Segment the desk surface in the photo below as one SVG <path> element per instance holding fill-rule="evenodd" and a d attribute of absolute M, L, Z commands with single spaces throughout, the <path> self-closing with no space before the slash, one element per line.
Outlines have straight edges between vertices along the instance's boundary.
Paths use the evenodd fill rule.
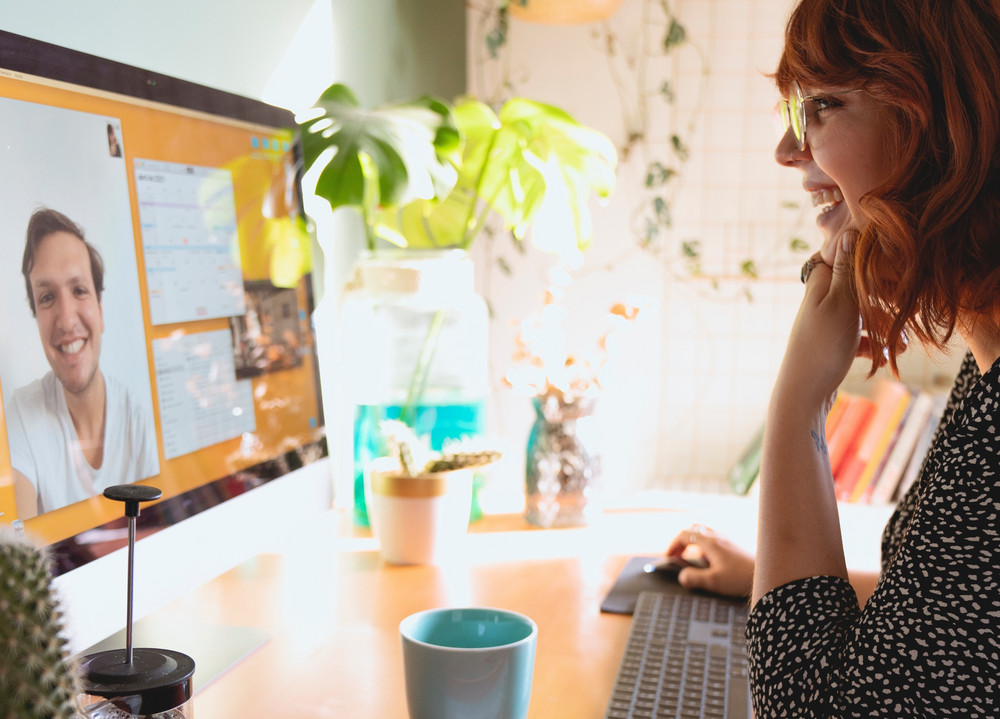
<path fill-rule="evenodd" d="M 283 553 L 260 556 L 232 570 L 157 613 L 172 619 L 249 627 L 266 632 L 270 639 L 197 692 L 194 699 L 195 715 L 214 719 L 270 717 L 406 718 L 399 622 L 409 614 L 432 607 L 481 605 L 512 609 L 532 617 L 540 627 L 529 719 L 602 718 L 630 628 L 630 617 L 602 614 L 598 606 L 628 558 L 637 554 L 660 554 L 677 531 L 706 514 L 680 510 L 607 512 L 597 525 L 584 528 L 540 530 L 514 515 L 490 516 L 473 524 L 459 556 L 439 566 L 393 566 L 384 563 L 369 532 L 352 527 L 344 514 L 334 510 L 313 538 Z M 756 517 L 751 503 L 728 502 L 727 532 L 745 541 Z"/>

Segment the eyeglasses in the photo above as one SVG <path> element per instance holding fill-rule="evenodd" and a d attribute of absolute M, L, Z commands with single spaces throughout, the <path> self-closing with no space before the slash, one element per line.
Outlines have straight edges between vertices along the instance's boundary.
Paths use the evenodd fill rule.
<path fill-rule="evenodd" d="M 799 151 L 804 150 L 806 142 L 806 131 L 807 123 L 806 102 L 820 100 L 835 95 L 840 95 L 861 92 L 863 88 L 807 96 L 803 96 L 801 88 L 797 82 L 793 81 L 790 96 L 780 100 L 779 107 L 783 130 L 785 133 L 791 126 Z"/>

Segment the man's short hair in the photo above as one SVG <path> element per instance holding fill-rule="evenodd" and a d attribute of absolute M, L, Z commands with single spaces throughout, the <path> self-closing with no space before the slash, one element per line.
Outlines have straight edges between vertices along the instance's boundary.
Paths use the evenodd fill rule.
<path fill-rule="evenodd" d="M 98 250 L 86 240 L 82 228 L 62 213 L 48 208 L 40 208 L 32 214 L 27 227 L 25 247 L 22 262 L 22 272 L 25 282 L 27 297 L 33 317 L 37 314 L 30 279 L 30 273 L 34 265 L 35 255 L 40 244 L 48 235 L 62 231 L 78 237 L 87 249 L 90 260 L 92 278 L 98 302 L 100 302 L 104 287 L 103 283 L 104 267 L 102 258 Z"/>

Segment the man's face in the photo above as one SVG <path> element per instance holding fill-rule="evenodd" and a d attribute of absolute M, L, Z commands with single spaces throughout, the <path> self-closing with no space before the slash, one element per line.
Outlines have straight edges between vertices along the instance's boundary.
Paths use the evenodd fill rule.
<path fill-rule="evenodd" d="M 98 371 L 101 335 L 104 329 L 102 309 L 94 287 L 89 254 L 83 241 L 73 234 L 57 231 L 45 237 L 38 246 L 29 278 L 36 307 L 36 317 L 43 349 L 51 367 L 67 392 L 81 394 L 90 387 Z"/>

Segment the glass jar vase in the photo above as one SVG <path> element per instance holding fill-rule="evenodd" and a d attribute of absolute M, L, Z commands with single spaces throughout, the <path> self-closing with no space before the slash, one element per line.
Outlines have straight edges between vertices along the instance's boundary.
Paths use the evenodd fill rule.
<path fill-rule="evenodd" d="M 368 252 L 359 259 L 343 294 L 340 311 L 342 373 L 340 379 L 343 399 L 353 408 L 352 431 L 354 520 L 363 527 L 369 524 L 365 492 L 365 471 L 373 459 L 388 454 L 379 424 L 386 419 L 402 419 L 420 436 L 429 437 L 431 448 L 439 451 L 447 441 L 481 436 L 485 429 L 486 398 L 488 394 L 489 320 L 486 302 L 474 290 L 474 267 L 471 259 L 462 250 L 426 250 L 406 249 Z M 482 515 L 478 497 L 482 478 L 478 476 L 474 489 L 471 520 Z"/>
<path fill-rule="evenodd" d="M 526 518 L 533 524 L 543 527 L 577 526 L 590 524 L 600 510 L 597 498 L 601 476 L 601 439 L 594 415 L 595 398 L 591 396 L 566 401 L 560 394 L 546 394 L 532 399 L 536 417 L 529 434 L 526 453 Z"/>

